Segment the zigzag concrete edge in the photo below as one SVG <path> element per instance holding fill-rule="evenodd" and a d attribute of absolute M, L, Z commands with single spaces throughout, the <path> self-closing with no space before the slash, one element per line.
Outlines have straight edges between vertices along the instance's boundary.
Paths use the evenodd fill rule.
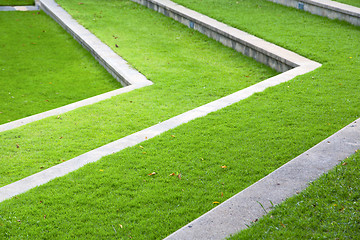
<path fill-rule="evenodd" d="M 291 7 L 306 11 L 316 15 L 323 16 L 332 19 L 336 19 L 346 21 L 356 26 L 360 26 L 360 8 L 353 6 L 333 1 L 327 0 L 300 0 L 302 1 L 294 0 L 266 0 L 272 2 Z"/>
<path fill-rule="evenodd" d="M 65 162 L 52 167 L 30 176 L 0 188 L 0 202 L 25 192 L 31 189 L 44 184 L 54 179 L 65 175 L 80 168 L 86 164 L 100 160 L 102 157 L 107 156 L 120 151 L 128 147 L 134 146 L 142 142 L 155 137 L 167 131 L 197 118 L 205 116 L 210 113 L 226 107 L 238 102 L 249 97 L 255 93 L 263 91 L 268 88 L 288 81 L 300 75 L 304 74 L 317 68 L 317 65 L 312 68 L 300 66 L 263 81 L 234 93 L 204 105 L 179 115 L 160 123 L 130 135 L 78 156 Z"/>
<path fill-rule="evenodd" d="M 107 45 L 103 43 L 94 35 L 74 20 L 68 13 L 52 0 L 36 0 L 36 6 L 31 6 L 31 7 L 43 10 L 58 23 L 68 32 L 86 49 L 92 54 L 107 71 L 125 87 L 89 98 L 51 110 L 24 118 L 0 125 L 0 132 L 10 130 L 27 124 L 36 121 L 52 116 L 56 116 L 75 109 L 81 107 L 93 104 L 123 93 L 154 84 L 147 79 L 144 75 L 131 67 L 127 62 L 114 52 Z"/>

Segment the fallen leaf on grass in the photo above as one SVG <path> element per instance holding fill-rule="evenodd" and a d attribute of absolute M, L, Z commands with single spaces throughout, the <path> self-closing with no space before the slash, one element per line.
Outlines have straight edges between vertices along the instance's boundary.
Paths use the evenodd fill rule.
<path fill-rule="evenodd" d="M 145 148 L 144 147 L 140 145 L 139 148 L 141 149 Z"/>
<path fill-rule="evenodd" d="M 221 202 L 215 201 L 214 200 L 213 204 L 219 204 Z"/>
<path fill-rule="evenodd" d="M 224 165 L 225 166 L 222 166 L 220 167 L 224 169 L 228 167 Z"/>
<path fill-rule="evenodd" d="M 172 138 L 175 138 L 175 135 L 171 135 Z"/>
<path fill-rule="evenodd" d="M 168 176 L 175 176 L 175 173 L 172 173 Z"/>
<path fill-rule="evenodd" d="M 286 227 L 283 223 L 279 223 L 281 224 L 283 228 L 287 228 Z"/>
<path fill-rule="evenodd" d="M 20 147 L 17 143 L 16 146 L 17 148 L 21 148 Z"/>
<path fill-rule="evenodd" d="M 102 172 L 105 170 L 101 169 L 98 171 Z"/>
<path fill-rule="evenodd" d="M 156 175 L 156 172 L 151 172 L 153 173 L 147 174 L 150 176 Z"/>
<path fill-rule="evenodd" d="M 120 228 L 122 228 L 124 227 L 120 224 L 119 223 Z"/>
<path fill-rule="evenodd" d="M 181 174 L 180 172 L 177 176 L 180 181 L 181 179 Z"/>
<path fill-rule="evenodd" d="M 224 192 L 221 192 L 221 196 L 222 198 L 224 194 L 222 193 Z"/>
<path fill-rule="evenodd" d="M 82 5 L 85 3 L 80 2 L 77 4 Z"/>
<path fill-rule="evenodd" d="M 343 166 L 347 165 L 347 162 L 343 162 L 345 163 L 342 163 L 342 167 Z"/>
<path fill-rule="evenodd" d="M 115 46 L 117 49 L 119 47 L 116 43 Z"/>
<path fill-rule="evenodd" d="M 46 219 L 46 215 L 44 215 L 44 219 Z"/>

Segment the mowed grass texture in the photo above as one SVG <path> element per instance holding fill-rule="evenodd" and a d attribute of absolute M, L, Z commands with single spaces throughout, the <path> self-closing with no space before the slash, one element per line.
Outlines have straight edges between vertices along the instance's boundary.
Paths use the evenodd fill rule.
<path fill-rule="evenodd" d="M 119 88 L 121 84 L 105 71 L 95 59 L 54 21 L 44 13 L 40 12 L 0 12 L 0 110 L 0 124 L 5 123 L 52 109 Z"/>
<path fill-rule="evenodd" d="M 30 5 L 34 5 L 35 3 L 35 1 L 33 0 L 0 0 L 0 6 L 19 6 Z"/>
<path fill-rule="evenodd" d="M 359 7 L 360 9 L 360 1 L 358 0 L 336 0 L 334 1 L 350 5 L 357 7 Z"/>
<path fill-rule="evenodd" d="M 81 238 L 117 238 L 160 239 L 171 233 L 215 206 L 214 202 L 222 202 L 314 145 L 359 117 L 359 88 L 356 79 L 360 71 L 355 67 L 359 60 L 357 55 L 359 47 L 356 39 L 360 37 L 358 29 L 348 24 L 321 18 L 279 6 L 264 1 L 248 1 L 241 4 L 238 11 L 248 10 L 253 19 L 264 23 L 266 28 L 272 27 L 271 31 L 264 31 L 254 24 L 254 33 L 277 37 L 278 33 L 284 36 L 276 40 L 287 45 L 324 64 L 322 68 L 293 80 L 255 95 L 239 103 L 200 119 L 195 120 L 141 144 L 105 158 L 80 170 L 0 204 L 1 222 L 3 226 L 0 230 L 2 235 L 14 239 L 27 235 L 31 238 L 59 236 L 64 239 Z M 66 125 L 67 119 L 75 116 L 67 115 L 61 120 L 56 119 L 43 121 L 29 125 L 38 129 L 50 127 L 53 122 L 59 127 Z M 135 99 L 128 94 L 123 103 L 136 104 L 132 109 L 140 108 L 144 111 L 144 100 Z M 306 25 L 308 33 L 299 37 L 296 26 L 303 21 L 312 22 Z M 91 1 L 79 5 L 75 2 L 65 1 L 66 8 L 85 13 L 79 9 Z M 138 91 L 142 97 L 148 97 L 147 92 L 159 85 L 164 86 L 161 81 L 155 85 Z M 93 20 L 84 16 L 81 21 L 88 22 L 89 27 L 100 32 L 101 27 L 91 26 Z M 167 109 L 175 110 L 182 105 L 183 97 L 173 108 L 171 100 L 167 102 Z M 114 11 L 110 16 L 121 15 L 113 5 L 109 5 L 110 10 L 104 16 Z M 26 131 L 25 127 L 6 133 L 15 137 L 16 131 Z M 328 52 L 322 50 L 326 47 L 314 43 L 327 43 Z M 84 110 L 76 119 L 87 118 Z M 87 142 L 95 142 L 98 138 L 87 138 Z M 279 18 L 279 23 L 275 25 L 270 21 Z M 329 43 L 318 32 L 326 34 Z M 283 25 L 289 19 L 293 19 L 291 23 Z M 126 126 L 134 128 L 134 122 Z M 103 134 L 111 137 L 110 131 Z M 90 111 L 96 108 L 86 107 Z M 95 14 L 91 9 L 88 14 Z M 108 1 L 112 4 L 120 2 Z M 97 33 L 101 39 L 103 34 Z M 347 74 L 339 74 L 342 70 Z M 72 114 L 80 113 L 80 109 Z M 178 90 L 184 94 L 184 89 Z M 332 60 L 335 55 L 338 59 Z M 110 119 L 105 122 L 109 125 Z"/>
<path fill-rule="evenodd" d="M 287 200 L 272 211 L 249 228 L 229 239 L 331 239 L 358 239 L 359 229 L 360 215 L 359 211 L 360 207 L 360 175 L 360 154 L 358 153 L 353 156 L 345 160 L 333 170 L 316 181 L 311 184 L 305 191 Z"/>
<path fill-rule="evenodd" d="M 222 97 L 275 75 L 275 71 L 216 42 L 144 7 L 128 1 L 108 1 L 99 8 L 98 1 L 85 1 L 82 5 L 73 2 L 81 11 L 86 20 L 90 14 L 90 24 L 98 25 L 99 36 L 106 36 L 105 42 L 154 82 L 154 85 L 119 96 L 106 101 L 65 114 L 34 123 L 15 130 L 0 133 L 0 150 L 2 165 L 0 172 L 0 187 L 72 158 L 125 136 Z M 97 15 L 101 13 L 103 17 L 94 17 L 94 10 Z"/>

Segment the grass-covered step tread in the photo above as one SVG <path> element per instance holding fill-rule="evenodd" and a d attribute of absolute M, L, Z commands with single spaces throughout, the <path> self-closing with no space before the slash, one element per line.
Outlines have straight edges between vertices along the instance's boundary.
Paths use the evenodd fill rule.
<path fill-rule="evenodd" d="M 0 6 L 20 6 L 33 5 L 35 4 L 35 0 L 0 0 Z"/>
<path fill-rule="evenodd" d="M 31 238 L 59 236 L 70 239 L 77 237 L 94 239 L 116 237 L 120 238 L 161 239 L 215 206 L 214 202 L 222 202 L 332 134 L 360 116 L 360 101 L 358 79 L 360 69 L 356 68 L 359 63 L 359 28 L 337 21 L 333 21 L 264 1 L 234 1 L 224 5 L 237 9 L 237 14 L 223 15 L 223 20 L 239 19 L 238 25 L 248 29 L 253 33 L 322 63 L 323 67 L 284 84 L 274 87 L 229 107 L 186 124 L 142 144 L 107 157 L 82 169 L 0 204 L 1 223 L 4 227 L 0 228 L 2 236 L 15 239 L 27 234 Z M 5 133 L 8 145 L 16 151 L 16 136 L 26 134 L 25 140 L 37 147 L 40 152 L 50 148 L 55 153 L 59 147 L 69 155 L 77 155 L 80 147 L 90 148 L 122 135 L 121 131 L 130 132 L 150 124 L 167 119 L 172 115 L 192 108 L 196 105 L 219 97 L 215 88 L 205 100 L 206 93 L 199 90 L 193 94 L 188 93 L 197 86 L 204 87 L 204 82 L 194 82 L 187 88 L 180 84 L 178 79 L 167 82 L 155 76 L 157 72 L 141 67 L 144 61 L 126 60 L 150 74 L 155 85 L 113 99 L 66 114 L 62 119 L 48 119 Z M 80 5 L 75 1 L 64 1 L 60 3 L 92 31 L 111 46 L 117 45 L 116 39 L 100 29 L 118 23 L 114 21 L 98 25 L 91 16 L 102 14 L 100 19 L 122 15 L 117 1 L 107 1 L 107 7 L 96 11 L 87 5 L 95 5 L 95 1 L 86 1 Z M 130 119 L 133 113 L 141 122 L 128 123 L 124 128 L 118 126 L 125 121 L 114 123 L 114 119 Z M 168 24 L 160 25 L 161 16 L 144 9 L 137 17 L 149 14 L 163 29 Z M 59 145 L 63 132 L 74 139 L 63 145 Z M 201 72 L 195 66 L 183 79 Z M 41 132 L 44 141 L 40 136 L 32 142 L 31 133 Z M 167 66 L 156 70 L 168 70 L 162 77 L 172 73 Z M 218 78 L 223 80 L 218 84 L 227 85 L 227 78 Z M 151 97 L 157 93 L 159 106 Z M 122 2 L 134 9 L 138 8 L 128 2 Z M 158 65 L 171 65 L 161 61 Z M 208 3 L 208 10 L 212 10 L 212 5 Z M 223 49 L 218 44 L 215 49 Z M 185 73 L 179 70 L 181 77 Z"/>
<path fill-rule="evenodd" d="M 357 7 L 359 7 L 360 9 L 360 1 L 358 0 L 332 0 L 334 1 L 350 5 Z"/>
<path fill-rule="evenodd" d="M 280 204 L 272 211 L 249 228 L 230 238 L 231 239 L 325 239 L 354 239 L 358 236 L 360 216 L 359 212 L 360 206 L 360 151 L 345 160 L 334 169 L 313 183 L 304 191 Z"/>
<path fill-rule="evenodd" d="M 49 110 L 122 87 L 95 59 L 64 30 L 54 21 L 42 11 L 36 12 L 0 12 L 0 31 L 1 35 L 0 42 L 0 90 L 0 125 L 5 123 Z"/>
<path fill-rule="evenodd" d="M 128 1 L 111 1 L 98 5 L 97 1 L 85 1 L 82 5 L 76 3 L 83 17 L 87 19 L 85 11 L 101 13 L 101 17 L 93 19 L 89 23 L 97 25 L 96 29 L 91 29 L 104 41 L 156 84 L 149 87 L 115 97 L 107 101 L 80 109 L 31 124 L 18 129 L 0 133 L 0 151 L 3 166 L 0 171 L 0 187 L 72 158 L 125 136 L 143 129 L 182 113 L 254 84 L 277 74 L 275 71 L 216 42 L 191 29 L 135 3 Z"/>

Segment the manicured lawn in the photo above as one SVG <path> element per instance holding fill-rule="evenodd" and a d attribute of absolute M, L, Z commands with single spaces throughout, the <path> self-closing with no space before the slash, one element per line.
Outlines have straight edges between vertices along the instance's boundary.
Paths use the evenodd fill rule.
<path fill-rule="evenodd" d="M 220 1 L 195 1 L 191 4 L 204 4 L 203 9 L 243 29 L 322 63 L 323 67 L 313 72 L 296 78 L 288 83 L 274 87 L 206 117 L 191 122 L 141 144 L 105 158 L 80 170 L 0 204 L 0 234 L 11 239 L 24 237 L 33 238 L 57 236 L 64 238 L 128 238 L 153 239 L 162 238 L 214 207 L 213 201 L 222 202 L 314 145 L 360 116 L 359 75 L 359 28 L 337 21 L 333 21 L 265 1 L 233 1 L 226 4 Z M 58 1 L 88 28 L 109 44 L 117 51 L 155 83 L 155 85 L 68 113 L 59 119 L 51 118 L 1 134 L 2 146 L 7 146 L 1 156 L 8 156 L 3 162 L 8 164 L 11 159 L 38 159 L 27 166 L 21 161 L 24 170 L 34 166 L 29 173 L 67 159 L 108 142 L 235 91 L 246 85 L 241 80 L 251 79 L 257 71 L 242 58 L 240 68 L 230 61 L 240 58 L 237 54 L 158 14 L 126 1 L 108 1 L 98 9 L 94 0 L 88 0 L 79 6 L 78 1 Z M 192 57 L 199 58 L 198 49 L 211 53 L 194 64 Z M 232 74 L 241 73 L 236 84 L 232 84 L 228 71 Z M 224 63 L 225 59 L 229 61 L 215 69 L 211 63 Z M 17 177 L 9 176 L 4 182 L 13 181 Z M 181 179 L 169 174 L 181 172 Z M 169 37 L 179 49 L 169 44 Z M 274 73 L 267 70 L 261 77 Z M 229 7 L 224 10 L 215 6 Z"/>
<path fill-rule="evenodd" d="M 0 0 L 0 6 L 19 6 L 30 5 L 34 5 L 35 3 L 35 1 L 33 0 Z"/>
<path fill-rule="evenodd" d="M 126 1 L 110 1 L 102 4 L 100 10 L 96 1 L 84 2 L 83 6 L 79 4 L 83 16 L 87 16 L 84 10 L 102 12 L 103 16 L 96 21 L 90 20 L 91 24 L 97 25 L 102 33 L 98 35 L 106 37 L 105 41 L 128 60 L 151 80 L 155 82 L 154 86 L 149 87 L 116 97 L 108 101 L 65 114 L 60 118 L 54 117 L 11 131 L 0 133 L 0 153 L 2 157 L 3 166 L 0 170 L 0 187 L 7 184 L 79 155 L 90 150 L 150 126 L 191 109 L 222 97 L 274 75 L 276 72 L 214 41 L 167 18 L 134 3 Z"/>
<path fill-rule="evenodd" d="M 358 0 L 333 0 L 337 2 L 343 3 L 357 7 L 360 7 L 360 1 Z"/>
<path fill-rule="evenodd" d="M 98 62 L 55 22 L 43 12 L 0 12 L 0 110 L 0 124 L 6 123 L 15 120 L 52 109 L 93 96 L 116 89 L 122 86 L 97 63 Z"/>
<path fill-rule="evenodd" d="M 311 184 L 305 191 L 287 200 L 282 204 L 277 206 L 256 224 L 229 239 L 357 239 L 359 232 L 360 212 L 359 214 L 360 204 L 360 153 L 358 153 L 347 159 L 333 170 L 316 181 Z"/>

